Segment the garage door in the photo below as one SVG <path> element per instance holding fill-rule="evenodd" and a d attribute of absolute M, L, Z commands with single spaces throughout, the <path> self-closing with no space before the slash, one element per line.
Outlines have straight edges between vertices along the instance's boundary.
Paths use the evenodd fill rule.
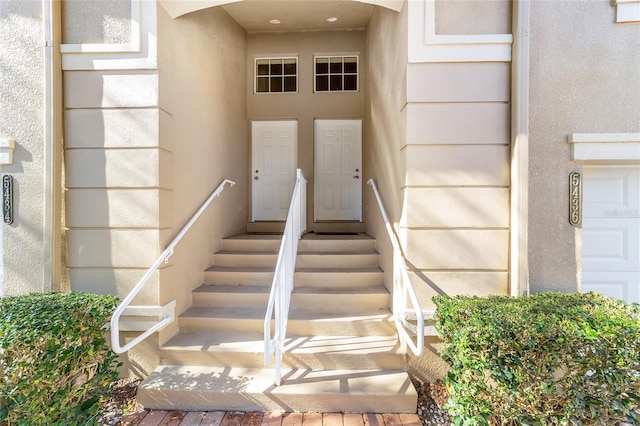
<path fill-rule="evenodd" d="M 629 302 L 640 303 L 640 167 L 620 166 L 593 166 L 584 168 L 583 195 L 583 238 L 582 257 L 583 267 L 582 288 L 583 292 L 596 291 Z"/>

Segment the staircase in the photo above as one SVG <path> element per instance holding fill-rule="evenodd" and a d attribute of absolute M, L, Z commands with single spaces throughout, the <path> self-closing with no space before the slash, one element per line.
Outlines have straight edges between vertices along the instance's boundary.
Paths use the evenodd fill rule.
<path fill-rule="evenodd" d="M 398 341 L 389 310 L 389 294 L 384 285 L 374 239 L 363 234 L 347 235 L 320 235 L 311 233 L 304 236 L 299 245 L 283 363 L 282 386 L 274 386 L 274 369 L 264 367 L 263 322 L 279 246 L 281 235 L 245 234 L 223 239 L 222 250 L 214 255 L 214 266 L 204 272 L 205 283 L 193 292 L 193 305 L 179 317 L 180 332 L 160 348 L 160 365 L 139 387 L 137 400 L 148 409 L 326 412 L 412 413 L 416 411 L 417 395 L 404 368 L 405 356 Z"/>

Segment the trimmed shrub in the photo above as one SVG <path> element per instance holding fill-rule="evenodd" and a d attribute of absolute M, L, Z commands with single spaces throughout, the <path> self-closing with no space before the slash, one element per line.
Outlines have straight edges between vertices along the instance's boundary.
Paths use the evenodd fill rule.
<path fill-rule="evenodd" d="M 0 298 L 0 425 L 82 425 L 96 423 L 101 401 L 109 392 L 108 385 L 117 378 L 119 364 L 115 355 L 107 345 L 103 329 L 116 305 L 116 297 L 76 293 L 31 294 L 23 296 Z"/>
<path fill-rule="evenodd" d="M 541 293 L 527 297 L 456 297 L 438 296 L 433 299 L 437 306 L 436 328 L 445 345 L 442 357 L 452 365 L 444 381 L 450 395 L 446 407 L 456 425 L 612 425 L 623 420 L 635 425 L 640 423 L 640 307 L 636 304 L 627 305 L 617 300 L 593 293 L 584 294 Z"/>

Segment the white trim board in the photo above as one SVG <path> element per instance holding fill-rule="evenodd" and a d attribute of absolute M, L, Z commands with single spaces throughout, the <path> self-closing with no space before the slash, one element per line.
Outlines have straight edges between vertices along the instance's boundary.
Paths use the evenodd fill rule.
<path fill-rule="evenodd" d="M 636 22 L 640 22 L 640 0 L 614 0 L 613 4 L 616 8 L 616 22 L 619 23 Z"/>
<path fill-rule="evenodd" d="M 436 33 L 435 0 L 408 1 L 409 31 L 409 62 L 414 63 L 439 62 L 511 62 L 511 46 L 513 42 L 513 34 L 446 35 L 440 35 Z"/>
<path fill-rule="evenodd" d="M 577 161 L 629 161 L 633 162 L 640 161 L 640 133 L 575 133 L 569 135 L 568 140 L 572 148 L 572 160 Z"/>

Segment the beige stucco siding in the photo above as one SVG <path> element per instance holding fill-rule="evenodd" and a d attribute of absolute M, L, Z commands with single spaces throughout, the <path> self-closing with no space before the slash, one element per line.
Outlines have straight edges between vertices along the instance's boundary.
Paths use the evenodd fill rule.
<path fill-rule="evenodd" d="M 169 165 L 170 152 L 158 146 L 157 72 L 145 71 L 139 74 L 129 71 L 66 71 L 65 77 L 66 159 L 67 213 L 67 263 L 72 289 L 102 293 L 114 293 L 123 297 L 154 260 L 167 243 L 168 233 L 161 230 L 161 218 L 170 217 L 172 169 Z M 157 305 L 157 291 L 149 285 L 139 299 Z M 128 285 L 118 281 L 126 275 Z"/>
<path fill-rule="evenodd" d="M 402 148 L 406 163 L 406 179 L 404 189 L 403 215 L 400 224 L 400 233 L 413 274 L 413 281 L 423 308 L 433 308 L 434 286 L 446 294 L 505 294 L 508 290 L 509 234 L 510 113 L 509 100 L 509 65 L 501 63 L 409 64 L 406 147 Z M 483 282 L 476 293 L 476 281 Z"/>
<path fill-rule="evenodd" d="M 404 201 L 405 205 L 402 226 L 409 228 L 458 228 L 462 227 L 485 228 L 509 228 L 509 193 L 508 188 L 478 188 L 456 187 L 452 188 L 434 187 L 410 187 L 405 190 Z"/>
<path fill-rule="evenodd" d="M 615 24 L 615 7 L 608 2 L 573 1 L 569 2 L 531 2 L 531 53 L 529 201 L 529 239 L 530 285 L 532 291 L 556 290 L 573 291 L 579 290 L 582 228 L 571 226 L 568 221 L 569 172 L 582 171 L 582 163 L 572 162 L 567 136 L 572 133 L 619 133 L 640 131 L 640 29 L 639 23 Z"/>
<path fill-rule="evenodd" d="M 66 135 L 65 144 L 66 148 L 86 148 L 151 147 L 158 146 L 159 114 L 154 109 L 134 108 L 126 109 L 70 109 L 65 112 Z M 96 132 L 96 128 L 102 131 Z"/>
<path fill-rule="evenodd" d="M 406 102 L 407 36 L 407 9 L 406 4 L 399 13 L 381 8 L 375 9 L 367 29 L 366 38 L 368 57 L 366 64 L 367 75 L 366 90 L 366 115 L 364 131 L 365 144 L 364 155 L 364 180 L 375 179 L 391 222 L 396 224 L 401 216 L 402 204 L 402 188 L 405 178 L 405 161 L 401 150 L 406 137 Z M 390 289 L 393 278 L 392 249 L 372 188 L 365 184 L 363 197 L 364 205 L 364 217 L 367 233 L 375 237 L 379 255 L 379 263 L 385 274 L 385 282 Z"/>
<path fill-rule="evenodd" d="M 212 254 L 219 249 L 223 237 L 243 232 L 246 228 L 247 212 L 248 161 L 250 141 L 247 122 L 246 79 L 246 33 L 220 8 L 207 9 L 174 19 L 160 6 L 158 10 L 158 25 L 159 103 L 162 111 L 160 117 L 160 145 L 170 150 L 173 154 L 165 161 L 173 171 L 171 190 L 171 215 L 161 219 L 161 227 L 170 229 L 172 236 L 176 234 L 223 179 L 228 178 L 238 183 L 232 188 L 227 186 L 221 196 L 216 198 L 179 245 L 171 259 L 172 269 L 167 277 L 161 277 L 160 302 L 165 303 L 173 299 L 177 299 L 177 314 L 191 305 L 191 290 L 203 283 L 203 271 L 212 264 Z M 176 323 L 159 334 L 161 341 L 166 340 L 176 329 Z"/>

